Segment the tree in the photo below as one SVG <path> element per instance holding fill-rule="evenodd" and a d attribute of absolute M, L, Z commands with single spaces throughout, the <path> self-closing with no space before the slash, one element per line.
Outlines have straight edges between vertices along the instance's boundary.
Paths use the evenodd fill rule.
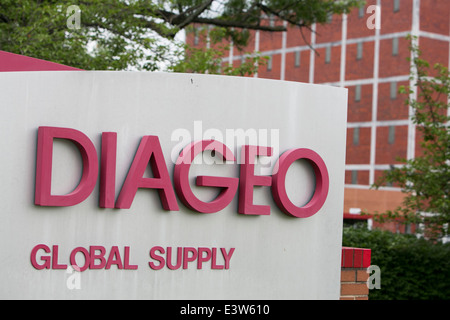
<path fill-rule="evenodd" d="M 421 136 L 419 155 L 412 159 L 401 159 L 403 165 L 385 172 L 384 176 L 375 184 L 377 188 L 386 183 L 392 183 L 398 185 L 406 195 L 402 206 L 381 216 L 381 220 L 386 219 L 400 219 L 407 223 L 423 224 L 426 238 L 436 239 L 449 235 L 450 211 L 450 201 L 449 197 L 450 191 L 450 143 L 449 124 L 450 78 L 448 69 L 440 64 L 435 64 L 432 71 L 428 62 L 422 59 L 420 49 L 411 41 L 410 49 L 413 54 L 411 77 L 416 81 L 415 85 L 418 94 L 417 99 L 413 98 L 413 88 L 401 87 L 400 92 L 408 94 L 406 102 L 414 111 L 412 120 Z"/>
<path fill-rule="evenodd" d="M 226 0 L 102 0 L 84 0 L 75 2 L 71 0 L 2 0 L 0 15 L 0 50 L 31 56 L 88 70 L 123 70 L 127 69 L 156 70 L 176 62 L 186 49 L 176 37 L 183 30 L 192 24 L 209 25 L 219 28 L 221 37 L 231 40 L 238 45 L 244 44 L 248 36 L 248 30 L 258 30 L 276 32 L 287 30 L 285 25 L 272 25 L 267 22 L 268 16 L 274 16 L 278 19 L 300 28 L 308 28 L 313 23 L 325 23 L 330 14 L 347 12 L 353 7 L 359 4 L 362 0 Z M 67 24 L 74 14 L 79 16 L 79 25 Z"/>

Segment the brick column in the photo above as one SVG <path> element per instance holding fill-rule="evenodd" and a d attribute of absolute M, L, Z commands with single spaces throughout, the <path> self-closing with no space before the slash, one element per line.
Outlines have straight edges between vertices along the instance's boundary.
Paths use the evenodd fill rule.
<path fill-rule="evenodd" d="M 343 247 L 342 250 L 341 275 L 341 293 L 340 300 L 369 300 L 369 290 L 366 282 L 369 276 L 369 275 L 366 271 L 371 262 L 371 250 L 367 249 Z"/>

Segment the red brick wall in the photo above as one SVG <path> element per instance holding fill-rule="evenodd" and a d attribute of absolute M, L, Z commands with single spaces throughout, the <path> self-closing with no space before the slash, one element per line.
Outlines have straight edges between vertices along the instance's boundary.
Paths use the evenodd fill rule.
<path fill-rule="evenodd" d="M 423 37 L 419 37 L 419 44 L 422 50 L 422 54 L 421 58 L 429 62 L 432 67 L 435 63 L 439 63 L 447 67 L 448 67 L 449 48 L 449 44 L 443 41 Z M 433 50 L 425 50 L 422 48 L 433 48 Z"/>
<path fill-rule="evenodd" d="M 311 44 L 310 43 L 311 35 L 311 31 L 308 29 L 300 30 L 296 27 L 288 26 L 288 29 L 286 41 L 287 47 L 303 46 Z M 304 40 L 306 39 L 307 41 Z"/>
<path fill-rule="evenodd" d="M 369 275 L 365 269 L 355 268 L 343 268 L 341 271 L 341 300 L 369 300 L 369 291 L 368 287 L 366 283 Z"/>
<path fill-rule="evenodd" d="M 361 97 L 359 101 L 355 101 L 356 86 L 352 86 L 348 88 L 348 122 L 356 122 L 371 121 L 372 117 L 372 101 L 373 85 L 372 84 L 368 85 L 361 85 Z"/>
<path fill-rule="evenodd" d="M 281 58 L 281 54 L 276 54 L 272 55 L 272 69 L 268 71 L 268 65 L 263 66 L 259 68 L 258 74 L 258 78 L 273 79 L 279 79 L 280 77 Z"/>
<path fill-rule="evenodd" d="M 314 83 L 335 82 L 339 81 L 340 77 L 340 66 L 341 46 L 331 46 L 331 58 L 329 63 L 325 63 L 326 53 L 326 48 L 320 48 L 316 50 L 317 54 L 315 58 L 314 79 Z"/>
<path fill-rule="evenodd" d="M 386 34 L 396 32 L 407 31 L 411 30 L 412 20 L 412 16 L 411 14 L 412 10 L 413 0 L 400 0 L 400 8 L 398 12 L 394 12 L 394 0 L 381 0 L 381 11 L 382 27 L 380 30 L 381 34 Z M 426 3 L 429 0 L 425 0 Z"/>
<path fill-rule="evenodd" d="M 342 251 L 341 278 L 341 289 L 340 300 L 369 300 L 369 290 L 366 282 L 369 276 L 369 275 L 366 271 L 371 262 L 371 249 L 352 248 L 344 247 Z"/>
<path fill-rule="evenodd" d="M 357 145 L 354 144 L 353 137 L 355 129 L 351 128 L 347 129 L 347 137 L 346 160 L 346 164 L 369 164 L 370 160 L 370 146 L 371 128 L 367 127 L 362 127 L 364 128 L 359 128 L 359 144 Z"/>
<path fill-rule="evenodd" d="M 393 164 L 402 163 L 397 160 L 397 157 L 402 158 L 406 158 L 407 154 L 407 148 L 408 126 L 395 126 L 395 136 L 394 141 L 391 145 L 389 142 L 389 126 L 377 127 L 377 145 L 376 160 L 376 164 Z"/>
<path fill-rule="evenodd" d="M 358 170 L 357 173 L 357 179 L 356 184 L 361 185 L 369 185 L 369 171 L 367 170 Z M 352 184 L 352 171 L 348 170 L 346 170 L 345 175 L 345 184 Z"/>
<path fill-rule="evenodd" d="M 309 81 L 310 57 L 310 50 L 305 50 L 300 52 L 300 66 L 295 68 L 295 53 L 287 53 L 286 56 L 285 80 L 292 81 L 307 82 Z"/>
<path fill-rule="evenodd" d="M 409 44 L 408 40 L 400 36 L 398 46 L 398 54 L 394 56 L 392 53 L 392 39 L 385 39 L 380 41 L 380 56 L 379 73 L 379 77 L 387 77 L 396 76 L 409 75 L 410 69 L 410 62 L 406 59 L 410 57 Z"/>
<path fill-rule="evenodd" d="M 348 25 L 347 32 L 347 39 L 366 37 L 375 36 L 375 29 L 370 29 L 366 27 L 367 18 L 372 14 L 366 14 L 366 9 L 371 5 L 376 5 L 377 0 L 366 0 L 366 4 L 363 17 L 359 17 L 359 12 L 357 9 L 353 10 L 348 14 L 347 21 Z"/>
<path fill-rule="evenodd" d="M 409 108 L 407 104 L 406 106 L 405 100 L 407 97 L 407 95 L 397 93 L 397 97 L 393 99 L 390 95 L 391 83 L 387 82 L 388 83 L 380 83 L 378 86 L 379 93 L 378 98 L 377 116 L 377 120 L 405 120 L 409 119 Z M 407 87 L 410 83 L 406 81 L 404 82 L 397 82 L 397 91 L 401 86 L 405 86 L 407 91 L 408 89 Z"/>
<path fill-rule="evenodd" d="M 325 43 L 334 41 L 339 40 L 341 39 L 342 23 L 342 16 L 337 15 L 333 15 L 331 22 L 327 24 L 321 25 L 323 24 L 317 24 L 316 28 L 316 32 L 317 36 L 316 39 L 316 43 Z"/>
<path fill-rule="evenodd" d="M 450 12 L 450 1 L 446 0 L 426 0 L 421 2 L 421 9 L 420 29 L 424 31 L 437 33 L 440 34 L 449 35 L 450 25 L 450 20 L 448 19 Z"/>
<path fill-rule="evenodd" d="M 368 79 L 373 77 L 374 71 L 374 41 L 364 41 L 362 45 L 363 47 L 362 54 L 362 58 L 358 60 L 357 57 L 357 43 L 348 44 L 346 50 L 346 62 L 345 79 L 347 80 Z"/>

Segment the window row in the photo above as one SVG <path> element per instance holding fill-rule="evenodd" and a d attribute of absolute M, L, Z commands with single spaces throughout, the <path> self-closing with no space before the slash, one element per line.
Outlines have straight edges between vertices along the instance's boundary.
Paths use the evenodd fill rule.
<path fill-rule="evenodd" d="M 291 67 L 298 68 L 302 66 L 301 60 L 302 52 L 306 50 L 297 50 L 293 52 L 294 59 L 292 59 L 291 64 L 286 66 L 289 68 Z M 332 49 L 333 46 L 331 44 L 324 47 L 324 58 L 323 60 L 325 64 L 330 64 L 333 58 Z M 358 61 L 363 59 L 364 55 L 364 41 L 359 41 L 356 45 L 356 60 Z M 391 51 L 392 56 L 394 57 L 399 55 L 399 38 L 395 37 L 390 41 L 392 42 Z M 272 65 L 273 55 L 269 55 L 266 67 L 267 72 L 272 70 Z M 335 59 L 340 59 L 340 56 Z M 307 52 L 309 56 L 309 49 Z"/>
<path fill-rule="evenodd" d="M 394 100 L 397 99 L 399 90 L 397 81 L 393 81 L 389 83 L 390 90 L 389 91 L 389 95 L 390 99 Z M 358 84 L 354 86 L 354 101 L 356 102 L 360 102 L 361 100 L 362 85 L 360 84 Z"/>
<path fill-rule="evenodd" d="M 400 11 L 400 0 L 393 0 L 392 3 L 392 9 L 394 13 Z M 368 7 L 363 6 L 359 8 L 358 13 L 358 17 L 360 18 L 364 18 L 367 12 Z"/>

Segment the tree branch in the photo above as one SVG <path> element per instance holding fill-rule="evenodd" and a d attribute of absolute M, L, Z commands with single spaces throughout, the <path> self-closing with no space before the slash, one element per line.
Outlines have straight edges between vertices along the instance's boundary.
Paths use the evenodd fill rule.
<path fill-rule="evenodd" d="M 182 29 L 188 25 L 196 18 L 204 12 L 211 4 L 213 0 L 207 0 L 201 4 L 196 7 L 193 7 L 187 10 L 183 15 L 184 16 L 189 13 L 193 11 L 193 13 L 188 16 L 184 21 L 177 24 L 178 28 Z"/>

